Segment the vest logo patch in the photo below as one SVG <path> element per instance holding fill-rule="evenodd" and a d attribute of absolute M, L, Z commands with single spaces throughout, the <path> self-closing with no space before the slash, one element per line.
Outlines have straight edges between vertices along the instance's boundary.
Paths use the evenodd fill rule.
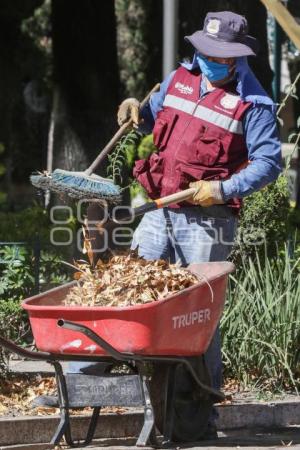
<path fill-rule="evenodd" d="M 236 107 L 239 101 L 239 96 L 235 95 L 227 94 L 220 100 L 220 104 L 225 108 L 228 109 L 232 109 Z"/>
<path fill-rule="evenodd" d="M 185 94 L 191 95 L 193 92 L 193 88 L 190 86 L 185 85 L 180 82 L 176 82 L 175 87 L 180 93 Z"/>
<path fill-rule="evenodd" d="M 206 27 L 207 34 L 208 33 L 214 35 L 218 33 L 219 32 L 220 24 L 220 20 L 216 19 L 210 19 Z"/>

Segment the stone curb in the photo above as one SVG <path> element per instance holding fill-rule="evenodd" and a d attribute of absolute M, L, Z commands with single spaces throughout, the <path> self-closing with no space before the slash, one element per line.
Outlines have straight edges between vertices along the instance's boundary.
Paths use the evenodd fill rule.
<path fill-rule="evenodd" d="M 217 406 L 219 417 L 217 424 L 218 429 L 223 430 L 227 430 L 241 428 L 282 428 L 295 425 L 300 425 L 300 402 L 298 398 L 298 401 L 281 401 L 261 403 L 242 403 Z"/>
<path fill-rule="evenodd" d="M 50 444 L 41 443 L 39 444 L 28 444 L 20 445 L 6 446 L 2 446 L 1 445 L 0 450 L 49 450 L 55 446 L 51 446 Z"/>
<path fill-rule="evenodd" d="M 219 413 L 219 417 L 217 425 L 219 430 L 226 431 L 237 429 L 251 429 L 257 428 L 266 429 L 283 428 L 291 426 L 300 425 L 300 402 L 295 401 L 287 402 L 258 403 L 253 403 L 217 406 Z M 58 424 L 59 420 L 58 416 L 22 416 L 24 417 L 4 418 L 0 418 L 0 447 L 11 445 L 18 446 L 26 444 L 36 444 L 49 442 Z M 143 421 L 143 413 L 139 411 L 134 411 L 123 414 L 106 414 L 100 415 L 94 438 L 119 438 L 133 436 L 137 436 L 141 429 Z M 72 428 L 74 431 L 74 439 L 82 439 L 85 435 L 88 426 L 89 416 L 73 416 L 71 420 Z"/>
<path fill-rule="evenodd" d="M 0 447 L 4 446 L 22 444 L 32 444 L 50 442 L 53 435 L 59 422 L 59 416 L 36 416 L 26 417 L 21 417 L 9 418 L 0 419 Z M 114 438 L 130 436 L 136 436 L 139 432 L 142 426 L 143 420 L 143 414 L 134 412 L 120 415 L 114 414 L 103 414 L 98 421 L 95 433 L 95 438 Z M 74 439 L 81 439 L 85 437 L 87 431 L 89 420 L 89 416 L 72 416 L 71 423 Z"/>

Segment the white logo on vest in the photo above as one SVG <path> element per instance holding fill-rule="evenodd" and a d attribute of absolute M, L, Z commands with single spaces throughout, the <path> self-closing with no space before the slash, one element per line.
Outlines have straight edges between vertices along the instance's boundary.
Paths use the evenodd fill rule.
<path fill-rule="evenodd" d="M 193 92 L 193 88 L 189 86 L 183 84 L 179 82 L 176 82 L 175 87 L 180 92 L 183 94 L 186 94 L 191 95 Z"/>
<path fill-rule="evenodd" d="M 220 24 L 220 20 L 214 19 L 210 19 L 208 23 L 206 29 L 207 33 L 214 35 L 218 33 L 219 32 Z"/>
<path fill-rule="evenodd" d="M 238 103 L 240 98 L 236 95 L 227 94 L 220 100 L 220 104 L 225 108 L 228 109 L 232 109 L 236 107 Z"/>

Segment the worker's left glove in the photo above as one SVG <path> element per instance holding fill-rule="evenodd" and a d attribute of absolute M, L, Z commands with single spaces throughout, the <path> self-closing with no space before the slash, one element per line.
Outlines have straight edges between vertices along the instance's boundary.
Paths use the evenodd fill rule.
<path fill-rule="evenodd" d="M 139 115 L 140 103 L 137 99 L 133 98 L 128 98 L 121 103 L 118 110 L 117 117 L 118 122 L 119 126 L 123 125 L 124 123 L 130 119 L 132 119 L 134 126 L 138 126 L 140 120 Z"/>
<path fill-rule="evenodd" d="M 207 181 L 202 180 L 198 181 L 189 183 L 189 187 L 197 188 L 193 196 L 188 202 L 205 207 L 211 206 L 217 204 L 224 204 L 225 202 L 222 195 L 221 186 L 221 181 Z"/>

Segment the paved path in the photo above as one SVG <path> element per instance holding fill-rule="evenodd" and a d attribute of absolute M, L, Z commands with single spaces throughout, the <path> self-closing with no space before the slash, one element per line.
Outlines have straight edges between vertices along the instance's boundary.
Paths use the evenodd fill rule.
<path fill-rule="evenodd" d="M 300 449 L 300 427 L 286 429 L 269 431 L 269 432 L 257 430 L 236 430 L 229 433 L 219 433 L 219 439 L 215 441 L 206 441 L 194 443 L 190 443 L 186 445 L 171 446 L 169 449 L 176 450 L 182 449 L 187 450 L 196 450 L 205 448 L 209 450 L 219 450 L 244 449 L 250 450 L 255 449 L 259 450 L 278 449 L 288 448 L 293 450 Z M 124 438 L 118 439 L 103 439 L 95 440 L 92 445 L 85 447 L 79 447 L 78 450 L 95 450 L 101 448 L 105 448 L 105 450 L 141 450 L 141 447 L 135 447 L 136 439 L 130 438 Z M 31 444 L 23 445 L 19 444 L 14 446 L 0 446 L 0 450 L 46 450 L 51 448 L 48 444 Z M 144 450 L 152 450 L 152 447 L 146 446 Z M 68 447 L 63 446 L 63 450 Z"/>
<path fill-rule="evenodd" d="M 281 430 L 273 431 L 268 433 L 257 430 L 252 430 L 245 433 L 245 431 L 238 431 L 232 432 L 230 436 L 225 434 L 219 433 L 219 439 L 215 441 L 205 441 L 192 444 L 174 446 L 168 448 L 173 449 L 196 450 L 205 448 L 211 450 L 245 449 L 250 450 L 255 449 L 259 450 L 276 449 L 282 449 L 286 448 L 293 449 L 300 448 L 300 429 L 297 428 L 293 430 Z M 103 447 L 107 450 L 141 450 L 141 448 L 135 446 L 135 440 L 129 439 L 124 439 L 120 440 L 117 439 L 113 440 L 100 440 L 85 448 L 91 450 L 95 450 Z M 145 450 L 152 450 L 152 447 L 145 447 Z M 79 450 L 84 450 L 83 448 L 79 448 Z"/>
<path fill-rule="evenodd" d="M 54 374 L 55 372 L 53 366 L 45 361 L 33 360 L 16 360 L 12 359 L 9 363 L 9 370 L 14 373 L 31 374 L 33 375 L 38 373 L 43 375 Z M 68 362 L 61 362 L 63 368 L 67 368 Z"/>

